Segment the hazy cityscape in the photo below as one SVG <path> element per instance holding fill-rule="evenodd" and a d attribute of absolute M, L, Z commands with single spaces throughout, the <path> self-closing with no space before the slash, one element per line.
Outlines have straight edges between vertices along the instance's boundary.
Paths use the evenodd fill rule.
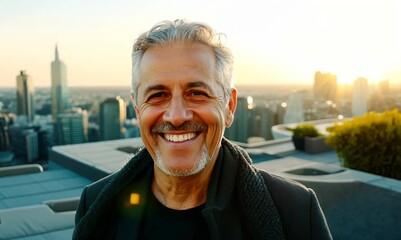
<path fill-rule="evenodd" d="M 140 133 L 136 121 L 135 113 L 130 100 L 130 88 L 128 83 L 126 87 L 68 87 L 68 83 L 66 66 L 60 58 L 56 46 L 54 60 L 51 64 L 51 72 L 52 86 L 48 88 L 39 88 L 33 89 L 34 84 L 28 71 L 21 70 L 14 80 L 8 80 L 16 82 L 16 88 L 0 88 L 0 165 L 4 166 L 36 162 L 45 164 L 48 159 L 48 149 L 53 146 L 127 138 L 139 137 Z M 369 111 L 380 112 L 396 108 L 401 109 L 401 101 L 400 86 L 391 84 L 389 79 L 382 80 L 377 85 L 370 84 L 367 78 L 359 78 L 355 80 L 353 85 L 338 85 L 335 73 L 325 73 L 316 71 L 310 85 L 238 85 L 239 96 L 234 125 L 226 131 L 225 136 L 229 139 L 240 142 L 246 142 L 264 141 L 273 139 L 271 127 L 278 124 L 287 123 L 294 123 L 321 119 L 350 118 L 354 116 L 360 116 Z"/>

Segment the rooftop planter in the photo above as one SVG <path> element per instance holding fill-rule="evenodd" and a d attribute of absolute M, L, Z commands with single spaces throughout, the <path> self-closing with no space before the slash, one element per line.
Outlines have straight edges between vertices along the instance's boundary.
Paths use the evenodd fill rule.
<path fill-rule="evenodd" d="M 349 121 L 344 122 L 341 124 L 336 124 L 330 129 L 328 129 L 329 133 L 326 143 L 332 147 L 336 152 L 343 166 L 354 169 L 397 179 L 401 179 L 401 113 L 397 110 L 380 113 L 370 112 L 361 117 L 356 117 Z"/>
<path fill-rule="evenodd" d="M 302 151 L 312 154 L 324 152 L 330 150 L 330 147 L 325 144 L 325 141 L 326 137 L 321 134 L 314 125 L 308 124 L 301 124 L 294 127 L 296 128 L 290 129 L 293 133 L 292 140 L 296 149 Z"/>

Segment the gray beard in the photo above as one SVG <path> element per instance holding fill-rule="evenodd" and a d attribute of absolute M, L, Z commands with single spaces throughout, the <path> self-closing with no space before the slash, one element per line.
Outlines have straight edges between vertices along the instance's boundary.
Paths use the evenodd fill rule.
<path fill-rule="evenodd" d="M 202 151 L 202 153 L 198 160 L 195 164 L 192 169 L 184 170 L 174 170 L 166 167 L 164 163 L 163 158 L 158 147 L 156 147 L 156 158 L 155 163 L 160 170 L 166 174 L 171 176 L 180 177 L 184 177 L 194 175 L 202 171 L 207 165 L 210 161 L 211 159 L 208 155 L 206 144 L 203 144 Z"/>

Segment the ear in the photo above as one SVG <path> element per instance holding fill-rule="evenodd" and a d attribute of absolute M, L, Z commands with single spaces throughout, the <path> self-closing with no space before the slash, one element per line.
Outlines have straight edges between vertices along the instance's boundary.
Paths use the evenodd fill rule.
<path fill-rule="evenodd" d="M 232 88 L 231 91 L 231 95 L 228 103 L 228 107 L 226 115 L 225 124 L 227 128 L 230 127 L 234 120 L 234 115 L 237 105 L 237 90 L 234 88 Z"/>
<path fill-rule="evenodd" d="M 131 98 L 132 104 L 136 114 L 136 117 L 137 121 L 139 127 L 140 125 L 140 118 L 139 111 L 137 107 L 137 104 L 135 103 L 135 99 L 134 95 L 131 95 Z"/>

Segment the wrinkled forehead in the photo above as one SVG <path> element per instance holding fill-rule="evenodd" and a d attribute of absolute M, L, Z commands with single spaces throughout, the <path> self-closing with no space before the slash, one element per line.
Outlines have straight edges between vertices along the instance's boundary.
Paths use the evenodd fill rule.
<path fill-rule="evenodd" d="M 214 55 L 211 47 L 198 43 L 171 43 L 164 45 L 156 45 L 151 47 L 145 51 L 143 56 L 141 60 L 141 70 L 143 70 L 142 66 L 150 63 L 154 65 L 162 62 L 167 60 L 170 64 L 186 62 L 192 61 L 202 63 L 202 66 L 214 66 L 215 62 Z"/>
<path fill-rule="evenodd" d="M 211 48 L 202 44 L 191 44 L 187 43 L 181 44 L 176 43 L 172 44 L 153 46 L 145 52 L 142 58 L 139 70 L 140 72 L 139 85 L 145 80 L 149 80 L 149 78 L 175 76 L 185 77 L 185 74 L 189 76 L 199 74 L 203 75 L 208 74 L 208 78 L 214 78 L 215 68 L 215 59 Z"/>

